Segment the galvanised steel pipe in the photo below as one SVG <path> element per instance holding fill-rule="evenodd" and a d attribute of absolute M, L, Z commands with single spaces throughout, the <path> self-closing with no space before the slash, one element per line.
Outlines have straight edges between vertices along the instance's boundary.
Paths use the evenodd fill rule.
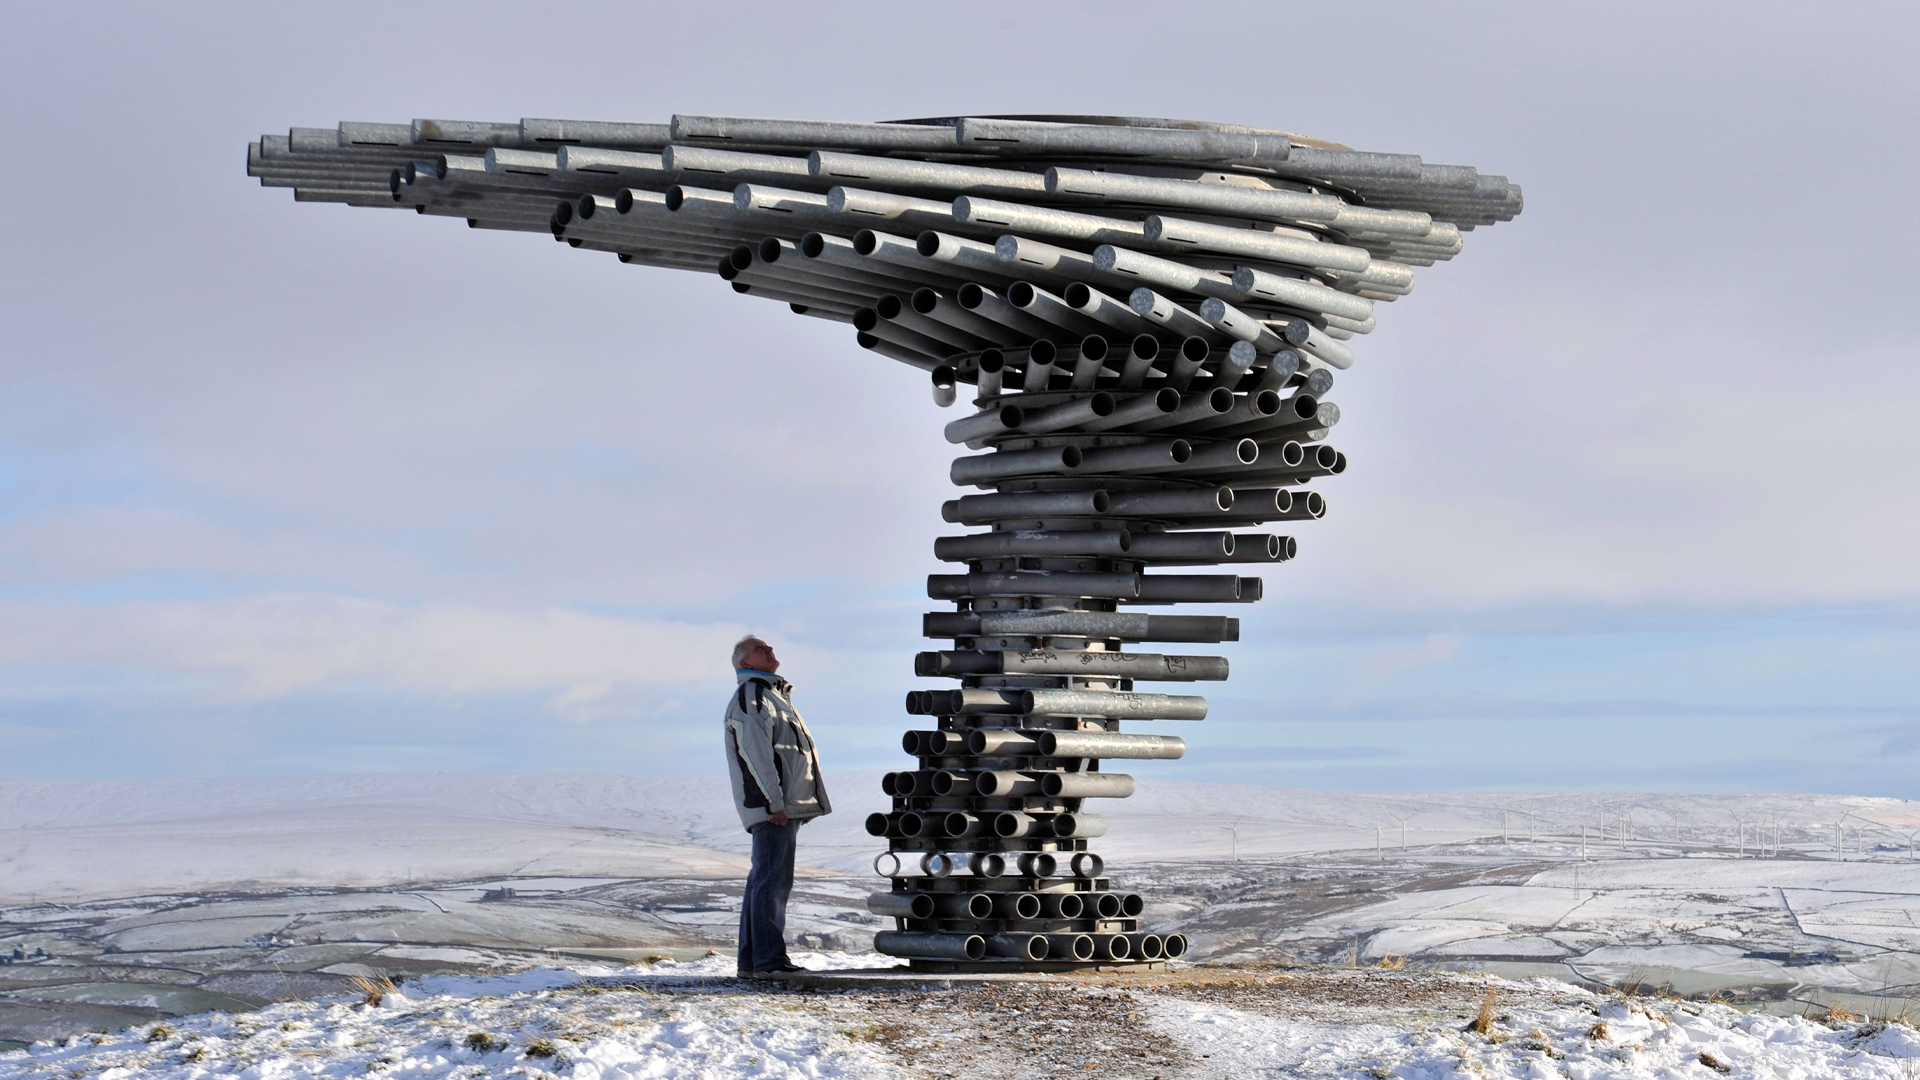
<path fill-rule="evenodd" d="M 977 934 L 948 934 L 927 932 L 881 931 L 875 935 L 875 950 L 883 954 L 910 958 L 923 957 L 970 961 L 977 961 L 987 955 L 986 939 Z"/>
<path fill-rule="evenodd" d="M 1025 422 L 1025 411 L 1020 405 L 1008 403 L 987 409 L 979 413 L 952 421 L 945 426 L 944 435 L 948 442 L 956 444 L 966 444 L 975 440 L 1009 433 L 1019 430 Z"/>
<path fill-rule="evenodd" d="M 994 906 L 992 895 L 981 892 L 957 894 L 944 894 L 936 896 L 934 907 L 937 916 L 950 919 L 968 919 L 979 921 L 991 918 Z"/>
<path fill-rule="evenodd" d="M 1039 174 L 998 168 L 930 162 L 888 157 L 876 157 L 829 151 L 814 151 L 808 159 L 810 175 L 816 180 L 833 182 L 850 181 L 871 186 L 881 185 L 931 192 L 955 192 L 1002 198 L 1029 198 L 1047 195 L 1046 178 Z"/>
<path fill-rule="evenodd" d="M 1235 294 L 1308 311 L 1339 315 L 1356 320 L 1372 318 L 1373 302 L 1332 289 L 1313 281 L 1286 277 L 1242 265 L 1232 275 L 1231 288 Z"/>
<path fill-rule="evenodd" d="M 925 920 L 933 917 L 935 906 L 934 896 L 928 893 L 889 891 L 871 893 L 867 900 L 867 909 L 876 915 Z"/>
<path fill-rule="evenodd" d="M 1204 184 L 1195 181 L 1054 166 L 1044 175 L 1045 191 L 1056 198 L 1066 200 L 1173 206 L 1265 221 L 1333 223 L 1349 208 L 1339 197 L 1279 189 L 1262 189 L 1240 185 Z M 1388 224 L 1396 220 L 1387 210 L 1379 220 Z M 1425 235 L 1426 223 L 1422 219 L 1420 231 L 1406 234 Z M 1411 223 L 1401 227 L 1410 231 Z"/>
<path fill-rule="evenodd" d="M 1125 774 L 1048 772 L 1040 775 L 1040 792 L 1050 798 L 1128 798 L 1136 792 L 1134 778 Z"/>
<path fill-rule="evenodd" d="M 1060 292 L 1061 299 L 1070 309 L 1123 335 L 1135 335 L 1157 329 L 1154 325 L 1134 312 L 1128 302 L 1117 299 L 1083 282 L 1072 282 Z"/>
<path fill-rule="evenodd" d="M 1057 533 L 1030 531 L 1002 532 L 935 538 L 934 556 L 941 561 L 953 562 L 1022 556 L 1125 556 L 1131 545 L 1131 535 L 1123 530 L 1077 530 Z"/>
<path fill-rule="evenodd" d="M 1266 325 L 1217 297 L 1208 297 L 1200 303 L 1198 311 L 1200 318 L 1220 332 L 1252 346 L 1259 352 L 1274 353 L 1282 349 L 1287 342 Z"/>
<path fill-rule="evenodd" d="M 976 789 L 977 794 L 1000 797 L 1041 794 L 1040 780 L 1023 773 L 997 771 L 979 774 Z M 1051 828 L 1043 820 L 1021 812 L 1003 812 L 993 816 L 992 827 L 995 835 L 1004 839 L 1013 839 L 1032 835 L 1051 836 Z"/>
<path fill-rule="evenodd" d="M 1031 961 L 1045 960 L 1053 951 L 1048 935 L 1035 934 L 1001 933 L 987 938 L 985 942 L 985 955 Z"/>
<path fill-rule="evenodd" d="M 877 270 L 872 256 L 860 253 L 853 240 L 820 232 L 809 232 L 796 241 L 800 254 L 807 260 L 884 279 L 889 276 L 913 285 L 954 288 L 960 284 L 954 278 L 931 271 L 921 270 L 913 266 L 891 263 L 882 270 Z"/>
<path fill-rule="evenodd" d="M 988 651 L 959 650 L 922 652 L 916 656 L 916 669 L 924 678 L 951 675 L 1065 675 L 1101 679 L 1122 678 L 1159 681 L 1210 681 L 1227 679 L 1228 664 L 1224 658 L 1215 657 L 1072 650 Z M 1174 582 L 1182 580 L 1176 576 L 1142 577 L 1134 579 L 1144 591 L 1146 581 Z"/>
<path fill-rule="evenodd" d="M 1025 281 L 1017 281 L 1008 286 L 1006 300 L 1015 308 L 1045 322 L 1081 336 L 1112 333 L 1115 328 L 1108 323 L 1083 313 L 1059 296 Z"/>
<path fill-rule="evenodd" d="M 1227 512 L 1236 506 L 1238 498 L 1235 488 L 1222 486 L 1206 489 L 1163 491 L 1133 491 L 1108 493 L 1109 511 L 1113 516 L 1151 518 L 1166 516 L 1188 516 Z"/>
<path fill-rule="evenodd" d="M 1215 642 L 1238 640 L 1238 620 L 1232 617 L 1159 615 L 1111 612 L 1019 610 L 986 612 L 936 612 L 923 615 L 923 635 L 929 637 L 975 637 L 979 636 L 1034 637 L 1084 637 L 1130 641 Z M 968 691 L 915 691 L 924 694 L 964 694 Z M 910 699 L 908 712 L 916 711 Z"/>
<path fill-rule="evenodd" d="M 1129 428 L 1170 414 L 1181 406 L 1182 400 L 1180 393 L 1170 387 L 1162 387 L 1156 391 L 1117 398 L 1114 411 L 1108 415 L 1089 420 L 1079 425 L 1082 432 L 1097 432 Z M 1137 349 L 1131 355 L 1141 355 Z"/>
<path fill-rule="evenodd" d="M 944 295 L 930 287 L 922 287 L 912 293 L 909 299 L 912 310 L 925 317 L 945 324 L 991 345 L 1006 348 L 1017 347 L 1027 343 L 1028 338 L 1009 327 L 978 315 L 962 306 L 954 296 Z"/>
<path fill-rule="evenodd" d="M 1234 407 L 1235 397 L 1230 389 L 1215 386 L 1211 389 L 1183 395 L 1179 406 L 1172 411 L 1135 422 L 1128 427 L 1130 432 L 1148 432 L 1217 420 L 1230 412 Z"/>
<path fill-rule="evenodd" d="M 974 525 L 1004 520 L 1043 517 L 1079 517 L 1106 514 L 1112 499 L 1105 490 L 1094 490 L 1003 493 L 964 496 L 943 504 L 942 516 L 947 522 Z"/>
<path fill-rule="evenodd" d="M 1261 579 L 1221 575 L 1142 575 L 1134 601 L 1141 603 L 1230 603 L 1253 602 L 1259 599 L 1258 586 L 1249 595 L 1249 584 Z"/>
<path fill-rule="evenodd" d="M 1082 918 L 1084 905 L 1081 895 L 1071 892 L 1051 892 L 1039 894 L 1041 905 L 1041 917 L 1048 919 L 1063 920 L 1072 920 Z"/>
<path fill-rule="evenodd" d="M 1105 363 L 1110 351 L 1104 336 L 1091 334 L 1084 337 L 1078 347 L 1070 382 L 1070 389 L 1077 391 L 1087 391 L 1092 390 L 1105 370 Z M 1106 399 L 1111 406 L 1113 400 L 1110 394 L 1100 390 L 1099 394 L 1106 394 Z M 1099 416 L 1111 415 L 1110 407 L 1105 412 L 1099 412 Z"/>
<path fill-rule="evenodd" d="M 948 690 L 918 690 L 907 693 L 906 711 L 912 715 L 958 715 L 962 714 L 1007 715 L 1018 714 L 1028 711 L 1020 691 L 983 688 L 967 688 Z"/>
<path fill-rule="evenodd" d="M 882 320 L 913 331 L 923 336 L 966 351 L 973 351 L 1002 343 L 994 337 L 984 337 L 973 334 L 955 325 L 931 318 L 917 311 L 905 300 L 897 294 L 886 294 L 875 300 L 873 308 Z"/>
<path fill-rule="evenodd" d="M 1105 691 L 1061 690 L 1020 690 L 1022 713 L 1035 716 L 1075 716 L 1126 719 L 1204 720 L 1208 710 L 1206 698 L 1195 695 L 1174 695 Z"/>
<path fill-rule="evenodd" d="M 1123 961 L 1130 959 L 1132 955 L 1131 942 L 1126 934 L 1096 934 L 1092 936 L 1094 958 L 1102 960 Z"/>
<path fill-rule="evenodd" d="M 998 237 L 993 246 L 995 256 L 1002 266 L 1002 271 L 1010 276 L 1026 279 L 1038 275 L 1063 284 L 1095 276 L 1097 272 L 1093 260 L 1083 253 L 1009 234 Z"/>
<path fill-rule="evenodd" d="M 949 476 L 956 485 L 988 486 L 996 481 L 1017 477 L 1072 474 L 1081 468 L 1083 455 L 1078 447 L 1069 445 L 1018 451 L 1001 451 L 979 456 L 954 459 Z"/>
<path fill-rule="evenodd" d="M 1191 252 L 1209 252 L 1293 265 L 1309 269 L 1322 269 L 1363 273 L 1374 261 L 1365 249 L 1316 239 L 1303 235 L 1291 235 L 1246 228 L 1234 228 L 1153 214 L 1141 224 L 1141 233 L 1147 242 L 1166 249 Z"/>
<path fill-rule="evenodd" d="M 1089 961 L 1094 956 L 1094 944 L 1092 936 L 1087 934 L 1048 934 L 1044 936 L 1048 955 L 1078 961 Z"/>
<path fill-rule="evenodd" d="M 1060 327 L 1019 309 L 997 292 L 975 282 L 967 282 L 954 295 L 961 307 L 985 319 L 990 319 L 1025 337 L 1043 339 L 1060 332 Z"/>
<path fill-rule="evenodd" d="M 1183 739 L 1171 736 L 1109 732 L 1044 730 L 1037 734 L 1035 741 L 1042 756 L 1061 757 L 1171 760 L 1184 756 L 1185 746 Z"/>
<path fill-rule="evenodd" d="M 950 359 L 966 351 L 969 347 L 925 335 L 914 329 L 882 319 L 874 308 L 861 308 L 854 313 L 854 325 L 858 330 L 891 344 L 944 360 Z M 795 296 L 791 299 L 805 300 L 804 296 Z M 780 299 L 790 299 L 783 294 Z"/>
<path fill-rule="evenodd" d="M 952 227 L 954 220 L 953 206 L 949 203 L 887 192 L 836 186 L 826 192 L 825 207 L 830 212 L 866 222 L 899 222 L 913 226 L 916 231 L 932 227 Z"/>
<path fill-rule="evenodd" d="M 1194 453 L 1192 445 L 1184 439 L 1147 442 L 1128 446 L 1089 449 L 1083 452 L 1076 472 L 1080 475 L 1143 473 L 1179 467 L 1192 459 Z"/>
<path fill-rule="evenodd" d="M 994 914 L 1003 919 L 1023 921 L 1030 921 L 1039 917 L 1042 911 L 1041 897 L 1031 892 L 999 892 L 991 894 L 994 901 Z"/>
<path fill-rule="evenodd" d="M 1054 816 L 1050 824 L 1052 837 L 1063 839 L 1097 838 L 1106 834 L 1109 826 L 1107 820 L 1102 815 L 1079 813 L 1067 813 Z"/>
<path fill-rule="evenodd" d="M 1129 555 L 1144 560 L 1190 560 L 1204 562 L 1225 561 L 1233 556 L 1236 540 L 1231 532 L 1179 532 L 1175 533 L 1141 533 L 1137 537 L 1130 535 Z"/>
<path fill-rule="evenodd" d="M 1147 286 L 1138 286 L 1129 293 L 1128 306 L 1137 315 L 1160 328 L 1164 332 L 1184 336 L 1198 336 L 1211 341 L 1225 337 L 1220 330 L 1194 312 L 1178 304 Z"/>
<path fill-rule="evenodd" d="M 1131 952 L 1142 960 L 1149 961 L 1161 959 L 1164 955 L 1161 935 L 1149 933 L 1129 935 Z"/>
<path fill-rule="evenodd" d="M 951 202 L 950 215 L 954 221 L 1003 233 L 1025 233 L 1098 243 L 1140 243 L 1145 239 L 1141 222 L 1104 217 L 973 196 L 960 196 Z"/>

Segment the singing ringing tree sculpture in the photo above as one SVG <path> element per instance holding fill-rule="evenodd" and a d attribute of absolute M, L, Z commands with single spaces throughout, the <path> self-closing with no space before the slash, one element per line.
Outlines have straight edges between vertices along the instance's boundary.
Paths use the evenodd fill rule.
<path fill-rule="evenodd" d="M 1237 618 L 1140 613 L 1141 606 L 1258 601 L 1263 578 L 1185 568 L 1283 562 L 1295 554 L 1294 538 L 1251 528 L 1322 517 L 1327 503 L 1310 481 L 1344 471 L 1346 458 L 1325 440 L 1340 416 L 1326 394 L 1355 357 L 1346 342 L 1373 329 L 1375 305 L 1409 293 L 1414 271 L 1460 252 L 1463 232 L 1514 217 L 1521 189 L 1497 176 L 1265 130 L 1195 122 L 1099 117 L 955 117 L 884 123 L 803 122 L 681 115 L 664 124 L 565 121 L 354 123 L 263 137 L 249 148 L 249 173 L 306 201 L 407 208 L 485 229 L 545 231 L 575 248 L 614 253 L 625 264 L 717 272 L 738 293 L 786 302 L 796 314 L 853 324 L 859 346 L 929 373 L 941 406 L 968 388 L 976 411 L 945 426 L 948 439 L 978 452 L 954 460 L 951 480 L 972 490 L 942 507 L 947 522 L 986 530 L 939 538 L 934 555 L 965 570 L 929 578 L 929 595 L 956 608 L 925 616 L 924 634 L 953 646 L 916 657 L 916 675 L 959 680 L 959 688 L 910 692 L 907 712 L 935 719 L 903 740 L 917 767 L 884 778 L 894 808 L 867 823 L 888 844 L 875 868 L 889 883 L 869 907 L 898 922 L 875 946 L 920 968 L 1041 968 L 1154 963 L 1185 951 L 1183 937 L 1142 931 L 1140 897 L 1112 889 L 1093 842 L 1107 830 L 1096 800 L 1130 796 L 1135 782 L 1111 763 L 1182 756 L 1181 738 L 1121 730 L 1122 721 L 1203 719 L 1204 697 L 1137 690 L 1135 686 L 1226 679 L 1225 658 L 1127 651 L 1132 644 L 1236 641 Z"/>

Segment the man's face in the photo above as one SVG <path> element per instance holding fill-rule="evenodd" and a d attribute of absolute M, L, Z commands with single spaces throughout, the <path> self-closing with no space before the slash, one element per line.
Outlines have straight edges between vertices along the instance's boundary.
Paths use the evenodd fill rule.
<path fill-rule="evenodd" d="M 776 674 L 780 663 L 771 646 L 760 640 L 748 644 L 743 664 L 747 668 Z"/>

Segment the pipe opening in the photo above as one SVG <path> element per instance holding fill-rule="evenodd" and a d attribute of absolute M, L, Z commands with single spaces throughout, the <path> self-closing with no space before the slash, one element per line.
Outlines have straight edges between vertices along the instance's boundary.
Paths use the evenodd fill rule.
<path fill-rule="evenodd" d="M 1315 463 L 1319 468 L 1331 469 L 1335 464 L 1339 456 L 1338 452 L 1332 447 L 1324 443 L 1315 448 Z"/>
<path fill-rule="evenodd" d="M 757 253 L 761 261 L 771 264 L 777 262 L 783 253 L 783 247 L 778 237 L 767 237 L 757 246 Z"/>
<path fill-rule="evenodd" d="M 1223 386 L 1214 388 L 1209 392 L 1208 399 L 1209 407 L 1216 413 L 1227 413 L 1234 405 L 1234 395 L 1232 390 Z"/>
<path fill-rule="evenodd" d="M 940 250 L 940 236 L 932 230 L 923 231 L 916 239 L 915 244 L 917 252 L 924 257 L 932 257 Z"/>
<path fill-rule="evenodd" d="M 962 285 L 957 292 L 956 298 L 961 307 L 966 310 L 974 310 L 984 302 L 985 294 L 984 288 L 976 283 L 969 282 Z"/>
<path fill-rule="evenodd" d="M 752 247 L 743 244 L 735 247 L 729 254 L 728 259 L 737 270 L 745 270 L 752 266 L 755 260 L 755 254 Z"/>
<path fill-rule="evenodd" d="M 1010 304 L 1018 308 L 1025 308 L 1031 305 L 1036 300 L 1036 291 L 1033 285 L 1024 281 L 1016 281 L 1009 286 L 1006 293 L 1006 297 Z"/>
<path fill-rule="evenodd" d="M 677 211 L 685 204 L 686 198 L 685 192 L 681 186 L 675 185 L 666 190 L 664 202 L 668 211 Z"/>
<path fill-rule="evenodd" d="M 1174 441 L 1169 448 L 1169 454 L 1174 463 L 1183 464 L 1192 459 L 1193 449 L 1190 443 L 1183 439 Z"/>
<path fill-rule="evenodd" d="M 802 237 L 799 246 L 801 253 L 808 258 L 817 258 L 822 254 L 825 248 L 825 238 L 819 232 L 811 232 Z"/>
<path fill-rule="evenodd" d="M 1094 334 L 1083 338 L 1079 346 L 1080 354 L 1083 358 L 1098 361 L 1104 360 L 1109 353 L 1109 346 L 1104 336 Z"/>
<path fill-rule="evenodd" d="M 1111 394 L 1101 390 L 1087 400 L 1089 408 L 1097 418 L 1109 416 L 1116 410 L 1117 402 Z"/>
<path fill-rule="evenodd" d="M 1036 339 L 1029 348 L 1029 358 L 1032 363 L 1044 365 L 1050 365 L 1054 363 L 1058 354 L 1058 350 L 1054 343 L 1045 339 Z"/>
<path fill-rule="evenodd" d="M 863 230 L 856 233 L 851 241 L 857 254 L 864 256 L 871 256 L 878 246 L 878 237 L 872 230 Z"/>
<path fill-rule="evenodd" d="M 1317 492 L 1309 492 L 1305 500 L 1307 513 L 1314 518 L 1322 517 L 1325 513 L 1326 503 L 1324 496 Z"/>
<path fill-rule="evenodd" d="M 1082 282 L 1075 281 L 1068 284 L 1063 294 L 1063 298 L 1070 307 L 1081 309 L 1089 306 L 1092 295 L 1091 287 Z"/>
<path fill-rule="evenodd" d="M 630 189 L 623 189 L 615 194 L 615 208 L 618 213 L 624 215 L 630 212 L 634 204 L 633 196 Z"/>
<path fill-rule="evenodd" d="M 1138 359 L 1151 361 L 1158 356 L 1160 349 L 1160 344 L 1157 338 L 1147 334 L 1136 335 L 1131 344 L 1132 356 Z"/>
<path fill-rule="evenodd" d="M 863 308 L 853 314 L 853 322 L 858 332 L 869 333 L 877 326 L 880 319 L 876 310 L 872 308 Z"/>
<path fill-rule="evenodd" d="M 957 382 L 957 373 L 954 367 L 943 364 L 935 367 L 931 373 L 932 384 L 937 389 L 953 389 Z"/>
<path fill-rule="evenodd" d="M 1280 409 L 1282 400 L 1277 392 L 1272 390 L 1264 390 L 1256 394 L 1251 405 L 1251 411 L 1262 417 L 1269 417 L 1276 414 Z"/>
<path fill-rule="evenodd" d="M 1251 439 L 1242 439 L 1236 444 L 1235 455 L 1242 465 L 1250 465 L 1256 462 L 1259 456 L 1259 444 Z"/>
<path fill-rule="evenodd" d="M 914 291 L 911 295 L 910 302 L 912 309 L 921 314 L 929 314 L 937 308 L 940 299 L 939 294 L 932 289 L 923 287 Z"/>
<path fill-rule="evenodd" d="M 717 273 L 725 280 L 732 281 L 738 274 L 739 270 L 732 263 L 731 255 L 721 257 L 717 265 Z"/>
<path fill-rule="evenodd" d="M 1021 427 L 1025 420 L 1025 412 L 1018 404 L 1009 404 L 1002 407 L 999 413 L 999 419 L 1004 428 L 1013 429 Z"/>
<path fill-rule="evenodd" d="M 1092 505 L 1096 514 L 1106 514 L 1111 506 L 1111 498 L 1105 490 L 1096 490 L 1092 497 Z"/>
<path fill-rule="evenodd" d="M 1297 554 L 1297 541 L 1292 536 L 1278 538 L 1281 542 L 1278 558 L 1283 561 L 1293 559 Z"/>
<path fill-rule="evenodd" d="M 977 370 L 982 373 L 991 374 L 999 372 L 1005 367 L 1005 356 L 1000 350 L 989 348 L 981 353 L 977 362 Z"/>
<path fill-rule="evenodd" d="M 1156 392 L 1154 402 L 1159 411 L 1163 413 L 1171 413 L 1179 407 L 1180 401 L 1180 393 L 1171 387 L 1163 387 Z"/>
<path fill-rule="evenodd" d="M 1315 416 L 1318 405 L 1317 399 L 1307 393 L 1296 394 L 1291 400 L 1293 412 L 1300 419 L 1311 419 Z"/>
<path fill-rule="evenodd" d="M 903 311 L 903 305 L 898 295 L 888 294 L 879 298 L 874 305 L 874 309 L 881 318 L 891 321 L 897 319 Z"/>
<path fill-rule="evenodd" d="M 1206 339 L 1196 336 L 1188 336 L 1182 342 L 1180 347 L 1181 357 L 1191 363 L 1201 363 L 1211 354 L 1212 348 L 1210 344 Z"/>

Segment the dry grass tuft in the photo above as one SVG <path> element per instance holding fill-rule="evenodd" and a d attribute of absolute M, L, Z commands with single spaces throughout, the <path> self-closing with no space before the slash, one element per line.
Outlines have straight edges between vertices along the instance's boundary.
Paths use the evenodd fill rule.
<path fill-rule="evenodd" d="M 1592 1025 L 1586 1034 L 1587 1039 L 1598 1041 L 1610 1040 L 1611 1036 L 1607 1022 L 1603 1019 Z"/>
<path fill-rule="evenodd" d="M 175 1029 L 169 1025 L 162 1023 L 154 1026 L 147 1034 L 146 1041 L 150 1043 L 163 1041 L 172 1038 L 176 1033 Z"/>
<path fill-rule="evenodd" d="M 508 1046 L 508 1040 L 504 1037 L 485 1032 L 472 1032 L 465 1038 L 464 1044 L 468 1049 L 482 1053 L 500 1052 Z"/>
<path fill-rule="evenodd" d="M 1408 963 L 1408 958 L 1404 956 L 1395 956 L 1389 953 L 1382 956 L 1378 964 L 1379 968 L 1390 970 L 1404 970 Z"/>
<path fill-rule="evenodd" d="M 1731 1073 L 1732 1065 L 1722 1060 L 1710 1052 L 1702 1050 L 1697 1060 L 1701 1064 L 1722 1074 Z"/>
<path fill-rule="evenodd" d="M 1853 1013 L 1841 1005 L 1835 1003 L 1829 1005 L 1824 1015 L 1819 1018 L 1821 1022 L 1830 1027 L 1836 1028 L 1864 1020 L 1865 1017 Z"/>
<path fill-rule="evenodd" d="M 551 1040 L 543 1038 L 533 1041 L 527 1048 L 525 1053 L 528 1058 L 552 1058 L 557 1057 L 559 1052 L 558 1048 Z"/>
<path fill-rule="evenodd" d="M 1466 1028 L 1470 1032 L 1491 1038 L 1494 1034 L 1495 1015 L 1494 1011 L 1497 1000 L 1497 988 L 1490 987 L 1476 1017 Z"/>
<path fill-rule="evenodd" d="M 396 983 L 386 974 L 377 973 L 372 976 L 354 975 L 349 978 L 349 983 L 362 997 L 364 1005 L 378 1007 L 386 994 L 397 989 Z"/>

